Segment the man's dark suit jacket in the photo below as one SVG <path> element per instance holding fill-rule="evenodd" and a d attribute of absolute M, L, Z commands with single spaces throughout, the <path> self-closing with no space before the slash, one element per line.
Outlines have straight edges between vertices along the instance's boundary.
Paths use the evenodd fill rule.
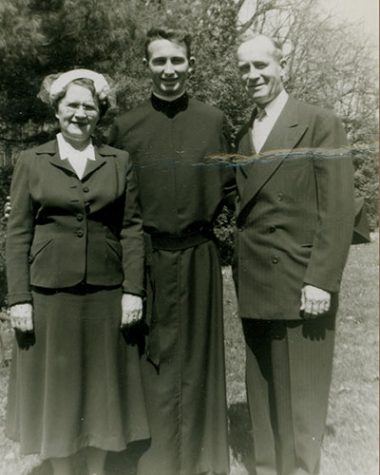
<path fill-rule="evenodd" d="M 353 170 L 344 132 L 340 122 L 334 115 L 315 106 L 307 105 L 289 97 L 260 154 L 256 156 L 251 136 L 251 123 L 243 128 L 237 139 L 239 159 L 237 178 L 239 205 L 237 219 L 237 248 L 234 274 L 238 289 L 239 313 L 242 318 L 268 319 L 300 319 L 301 290 L 304 284 L 309 284 L 333 293 L 338 292 L 353 232 L 354 212 Z"/>
<path fill-rule="evenodd" d="M 71 287 L 83 282 L 98 286 L 123 285 L 124 291 L 141 295 L 143 291 L 143 248 L 142 223 L 138 204 L 137 189 L 129 157 L 127 153 L 108 146 L 95 147 L 96 160 L 88 162 L 83 179 L 79 180 L 68 161 L 60 159 L 56 140 L 22 153 L 17 161 L 11 187 L 12 210 L 8 221 L 6 250 L 9 305 L 31 300 L 30 285 L 47 288 L 62 288 Z"/>

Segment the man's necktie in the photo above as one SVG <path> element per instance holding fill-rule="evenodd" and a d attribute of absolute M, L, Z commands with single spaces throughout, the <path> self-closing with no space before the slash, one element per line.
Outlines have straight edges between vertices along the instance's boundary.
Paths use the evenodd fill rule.
<path fill-rule="evenodd" d="M 264 120 L 267 115 L 265 109 L 259 109 L 257 114 L 254 120 L 253 125 L 252 136 L 253 142 L 256 152 L 260 152 L 261 149 L 266 139 L 265 132 L 265 120 Z"/>

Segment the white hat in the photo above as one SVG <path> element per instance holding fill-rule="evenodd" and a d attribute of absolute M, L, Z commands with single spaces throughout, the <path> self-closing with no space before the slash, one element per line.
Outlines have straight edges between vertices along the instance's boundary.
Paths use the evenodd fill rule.
<path fill-rule="evenodd" d="M 46 77 L 43 82 L 38 97 L 44 102 L 52 104 L 57 97 L 62 93 L 68 84 L 77 79 L 90 79 L 94 84 L 95 90 L 100 101 L 103 101 L 107 99 L 111 91 L 109 83 L 103 75 L 94 71 L 86 69 L 75 69 L 63 73 L 53 74 Z"/>

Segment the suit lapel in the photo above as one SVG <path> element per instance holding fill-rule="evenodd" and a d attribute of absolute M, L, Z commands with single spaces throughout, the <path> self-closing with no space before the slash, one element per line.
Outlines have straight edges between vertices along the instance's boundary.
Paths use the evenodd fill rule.
<path fill-rule="evenodd" d="M 273 127 L 260 153 L 262 156 L 252 161 L 255 166 L 252 166 L 247 169 L 248 173 L 242 196 L 240 210 L 238 218 L 242 219 L 246 215 L 247 209 L 246 209 L 258 192 L 279 168 L 288 155 L 297 145 L 307 129 L 307 124 L 302 124 L 298 112 L 297 101 L 290 96 L 277 121 Z"/>
<path fill-rule="evenodd" d="M 279 149 L 289 151 L 295 147 L 306 129 L 306 125 L 302 124 L 302 120 L 300 120 L 298 112 L 297 101 L 290 96 L 281 113 L 273 127 L 264 144 L 261 151 L 263 153 Z"/>
<path fill-rule="evenodd" d="M 84 179 L 97 170 L 105 165 L 110 156 L 116 157 L 117 154 L 115 149 L 107 145 L 104 144 L 97 147 L 95 145 L 95 155 L 96 161 L 91 160 L 87 161 L 86 168 L 82 179 Z"/>
<path fill-rule="evenodd" d="M 59 155 L 58 148 L 58 144 L 56 140 L 53 140 L 44 144 L 43 144 L 36 149 L 36 155 L 48 155 L 48 160 L 52 165 L 65 171 L 71 173 L 75 173 L 69 162 L 66 160 L 62 160 Z"/>
<path fill-rule="evenodd" d="M 252 162 L 249 158 L 257 154 L 253 143 L 252 132 L 252 128 L 253 122 L 257 113 L 257 109 L 255 108 L 252 113 L 250 119 L 248 123 L 243 130 L 242 136 L 239 142 L 239 150 L 237 158 L 237 171 L 240 172 L 246 179 L 248 176 L 249 170 L 252 166 Z"/>
<path fill-rule="evenodd" d="M 102 147 L 99 149 L 95 147 L 95 160 L 89 160 L 87 161 L 85 170 L 82 179 L 83 180 L 92 174 L 106 163 L 106 158 L 107 154 L 102 152 Z"/>
<path fill-rule="evenodd" d="M 62 169 L 62 170 L 71 174 L 76 173 L 73 169 L 68 160 L 62 160 L 59 155 L 58 148 L 58 144 L 56 140 L 53 140 L 44 144 L 37 148 L 36 153 L 39 155 L 48 155 L 48 159 L 51 164 L 56 167 Z M 110 147 L 105 145 L 100 146 L 95 148 L 95 160 L 88 160 L 86 166 L 84 174 L 82 178 L 83 179 L 93 173 L 104 165 L 107 161 L 107 157 L 116 155 L 114 150 Z"/>
<path fill-rule="evenodd" d="M 257 154 L 256 153 L 253 143 L 252 136 L 252 128 L 250 127 L 247 131 L 247 133 L 243 136 L 239 145 L 239 154 L 237 158 L 238 170 L 243 174 L 246 179 L 252 166 L 252 160 L 249 158 Z"/>

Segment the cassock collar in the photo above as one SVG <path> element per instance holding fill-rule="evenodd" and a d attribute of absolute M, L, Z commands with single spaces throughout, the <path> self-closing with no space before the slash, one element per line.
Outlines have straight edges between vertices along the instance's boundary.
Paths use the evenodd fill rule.
<path fill-rule="evenodd" d="M 167 117 L 172 118 L 176 116 L 180 112 L 186 110 L 188 106 L 189 98 L 186 92 L 183 95 L 173 101 L 166 101 L 152 94 L 151 98 L 151 102 L 154 109 L 158 111 L 163 112 Z"/>

